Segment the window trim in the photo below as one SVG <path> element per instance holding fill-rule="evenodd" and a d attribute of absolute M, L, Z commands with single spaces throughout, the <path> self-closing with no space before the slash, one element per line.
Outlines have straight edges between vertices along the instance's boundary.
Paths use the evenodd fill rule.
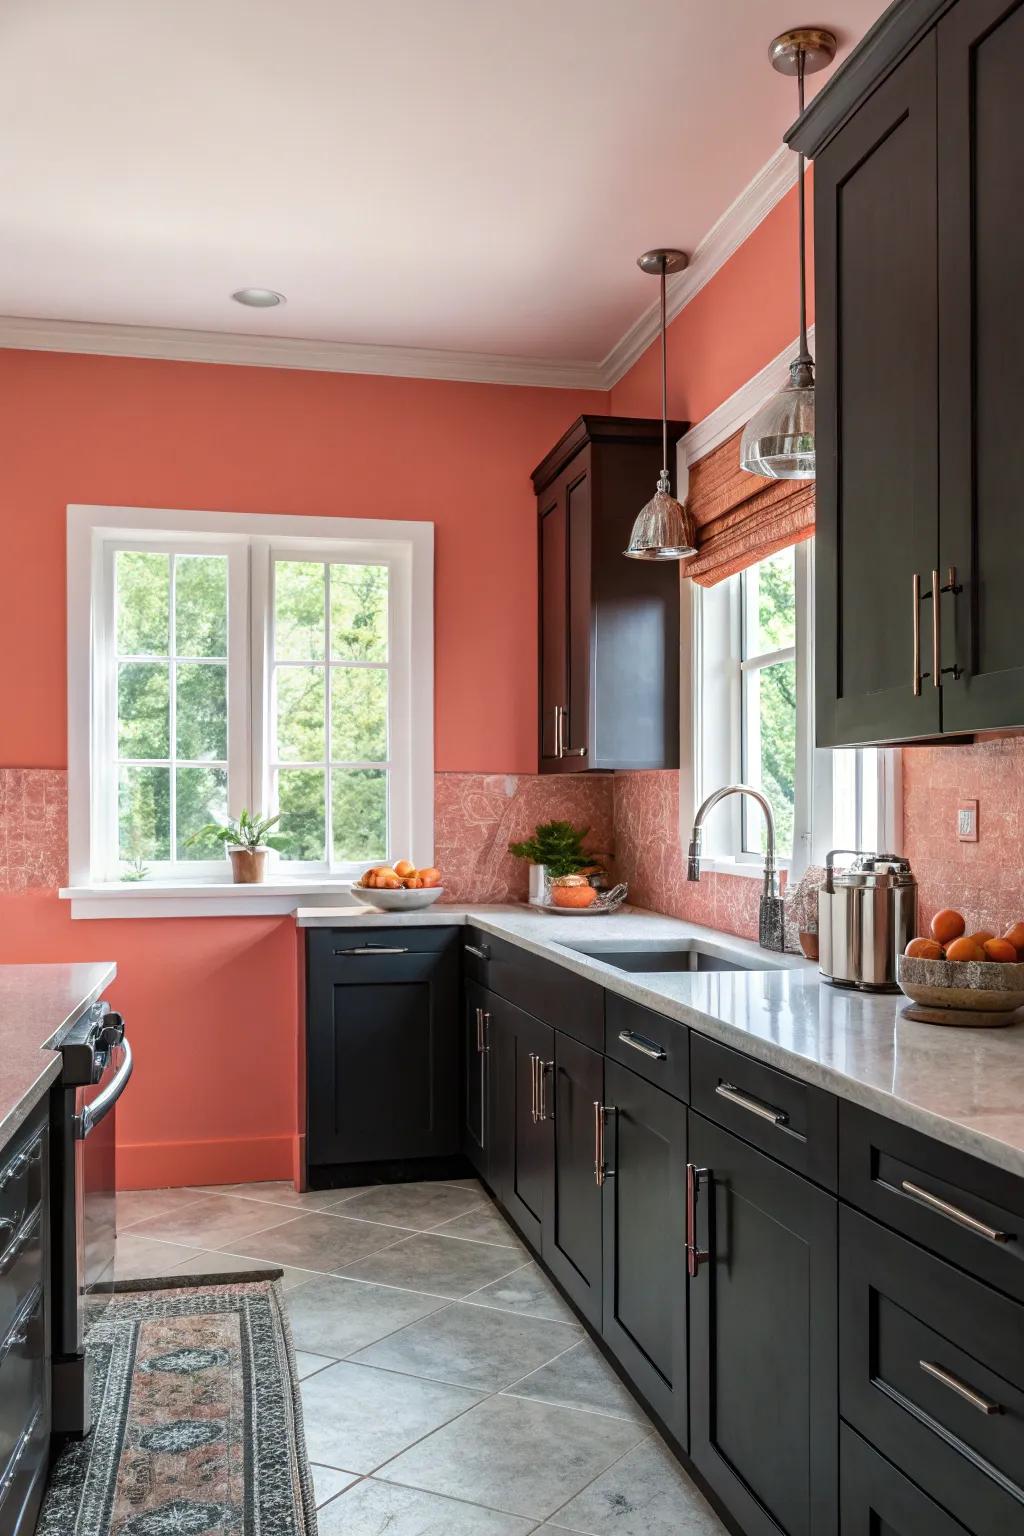
<path fill-rule="evenodd" d="M 407 680 L 404 714 L 408 733 L 408 782 L 403 792 L 408 816 L 410 857 L 423 866 L 433 861 L 434 702 L 433 523 L 420 521 L 221 512 L 72 504 L 67 507 L 67 565 L 69 885 L 61 896 L 112 895 L 120 912 L 138 895 L 142 909 L 160 905 L 156 893 L 180 894 L 175 908 L 190 905 L 183 892 L 197 899 L 196 911 L 210 910 L 209 894 L 218 893 L 217 909 L 229 904 L 230 891 L 238 889 L 240 898 L 279 903 L 285 889 L 298 892 L 295 903 L 319 892 L 343 892 L 352 879 L 317 870 L 304 882 L 292 867 L 260 888 L 233 888 L 213 877 L 224 865 L 201 866 L 187 877 L 160 878 L 137 885 L 101 877 L 92 817 L 103 788 L 93 770 L 93 743 L 109 721 L 93 656 L 109 655 L 113 611 L 103 614 L 98 595 L 111 589 L 103 567 L 117 541 L 158 545 L 161 538 L 179 543 L 183 537 L 219 548 L 244 548 L 251 571 L 249 599 L 244 614 L 231 613 L 232 641 L 249 651 L 246 670 L 253 679 L 253 696 L 244 701 L 246 741 L 267 730 L 260 681 L 270 660 L 266 653 L 270 626 L 260 623 L 261 604 L 266 602 L 271 549 L 323 547 L 334 540 L 382 549 L 402 567 L 408 593 L 407 668 L 396 668 Z M 258 792 L 249 774 L 255 753 L 243 770 L 247 799 Z M 229 798 L 238 792 L 229 772 Z M 234 628 L 235 620 L 244 626 L 244 641 Z M 92 900 L 90 916 L 102 916 Z"/>

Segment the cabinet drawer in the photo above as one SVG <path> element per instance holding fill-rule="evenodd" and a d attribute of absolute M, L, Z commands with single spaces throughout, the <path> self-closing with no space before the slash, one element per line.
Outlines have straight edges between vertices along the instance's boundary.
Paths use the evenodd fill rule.
<path fill-rule="evenodd" d="M 840 1216 L 840 1401 L 842 1415 L 975 1536 L 1005 1536 L 1024 1527 L 1024 1308 L 911 1243 L 844 1206 Z"/>
<path fill-rule="evenodd" d="M 548 1025 L 557 1028 L 595 1050 L 602 1051 L 604 1044 L 604 991 L 599 985 L 556 964 L 499 938 L 471 929 L 463 937 L 464 974 Z"/>
<path fill-rule="evenodd" d="M 607 992 L 605 998 L 605 1054 L 685 1102 L 689 1097 L 689 1032 L 684 1025 L 611 992 Z"/>
<path fill-rule="evenodd" d="M 840 1425 L 840 1517 L 842 1536 L 967 1536 L 965 1528 L 942 1510 L 846 1424 Z"/>
<path fill-rule="evenodd" d="M 43 1174 L 48 1131 L 45 1120 L 35 1116 L 30 1124 L 4 1153 L 0 1165 L 0 1264 L 23 1224 L 25 1217 L 39 1206 L 43 1191 Z"/>
<path fill-rule="evenodd" d="M 690 1098 L 694 1109 L 770 1154 L 779 1161 L 833 1191 L 836 1187 L 836 1101 L 830 1094 L 691 1031 L 690 1058 Z"/>
<path fill-rule="evenodd" d="M 1024 1180 L 861 1108 L 844 1102 L 839 1105 L 839 1189 L 846 1201 L 1010 1295 L 1024 1302 Z"/>
<path fill-rule="evenodd" d="M 0 1339 L 0 1488 L 19 1455 L 24 1452 L 26 1439 L 37 1413 L 46 1410 L 47 1396 L 46 1307 L 43 1286 L 38 1284 L 25 1299 Z"/>
<path fill-rule="evenodd" d="M 456 943 L 460 930 L 454 926 L 424 927 L 414 925 L 382 927 L 371 920 L 363 928 L 311 929 L 308 934 L 310 964 L 320 963 L 344 956 L 365 956 L 413 953 L 437 953 Z"/>
<path fill-rule="evenodd" d="M 0 1338 L 6 1337 L 18 1311 L 34 1288 L 43 1282 L 43 1206 L 39 1204 L 23 1215 L 0 1256 Z"/>

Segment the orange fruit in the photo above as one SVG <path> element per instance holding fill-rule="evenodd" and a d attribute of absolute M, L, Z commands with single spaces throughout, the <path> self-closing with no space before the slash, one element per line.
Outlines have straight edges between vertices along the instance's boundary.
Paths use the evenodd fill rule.
<path fill-rule="evenodd" d="M 407 860 L 398 860 L 394 866 L 394 873 L 403 879 L 417 874 L 417 870 L 414 864 Z"/>
<path fill-rule="evenodd" d="M 1018 952 L 1024 950 L 1024 922 L 1018 921 L 1013 924 L 1003 935 L 1004 939 L 1014 946 Z"/>
<path fill-rule="evenodd" d="M 909 942 L 904 953 L 907 957 L 938 960 L 943 958 L 943 950 L 941 945 L 933 939 L 918 937 Z"/>
<path fill-rule="evenodd" d="M 552 889 L 552 898 L 555 905 L 567 908 L 585 908 L 591 906 L 597 899 L 597 890 L 588 884 L 578 885 L 553 884 Z"/>
<path fill-rule="evenodd" d="M 433 888 L 438 886 L 441 882 L 440 870 L 432 866 L 418 871 L 424 888 Z"/>
<path fill-rule="evenodd" d="M 986 957 L 985 950 L 971 939 L 964 937 L 958 937 L 946 947 L 946 960 L 953 962 L 984 961 Z"/>
<path fill-rule="evenodd" d="M 980 930 L 964 936 L 980 947 L 984 948 L 985 944 L 995 937 L 989 930 Z"/>
<path fill-rule="evenodd" d="M 992 937 L 982 945 L 986 956 L 990 961 L 1002 963 L 1017 963 L 1017 951 L 1014 945 L 1006 939 Z"/>
<path fill-rule="evenodd" d="M 966 924 L 963 915 L 952 909 L 941 909 L 933 918 L 930 926 L 931 936 L 941 944 L 947 944 L 965 934 Z"/>

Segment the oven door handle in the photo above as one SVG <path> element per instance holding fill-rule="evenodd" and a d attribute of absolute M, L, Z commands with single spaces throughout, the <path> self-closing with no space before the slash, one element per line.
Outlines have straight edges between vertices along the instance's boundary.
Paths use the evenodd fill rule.
<path fill-rule="evenodd" d="M 123 1059 L 113 1078 L 104 1090 L 74 1118 L 74 1132 L 76 1140 L 84 1140 L 110 1111 L 125 1089 L 133 1071 L 133 1057 L 129 1041 L 126 1036 L 122 1041 Z"/>

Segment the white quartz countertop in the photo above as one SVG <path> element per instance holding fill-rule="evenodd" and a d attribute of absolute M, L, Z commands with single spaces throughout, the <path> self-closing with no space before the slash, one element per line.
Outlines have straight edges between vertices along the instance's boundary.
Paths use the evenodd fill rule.
<path fill-rule="evenodd" d="M 915 1023 L 902 1017 L 903 995 L 870 995 L 833 987 L 821 981 L 816 966 L 796 956 L 768 954 L 753 943 L 660 915 L 627 908 L 606 917 L 555 916 L 523 906 L 436 906 L 416 914 L 383 914 L 350 907 L 299 909 L 299 926 L 382 928 L 471 924 L 565 967 L 666 1016 L 833 1093 L 1024 1177 L 1024 1022 L 997 1029 L 952 1028 Z M 689 973 L 625 972 L 567 946 L 618 949 L 659 946 L 670 948 L 695 941 L 725 958 L 754 961 L 762 969 Z"/>
<path fill-rule="evenodd" d="M 56 1047 L 63 1032 L 97 999 L 117 973 L 112 961 L 62 964 L 0 964 L 0 1148 L 7 1142 L 60 1074 L 61 1059 Z"/>

